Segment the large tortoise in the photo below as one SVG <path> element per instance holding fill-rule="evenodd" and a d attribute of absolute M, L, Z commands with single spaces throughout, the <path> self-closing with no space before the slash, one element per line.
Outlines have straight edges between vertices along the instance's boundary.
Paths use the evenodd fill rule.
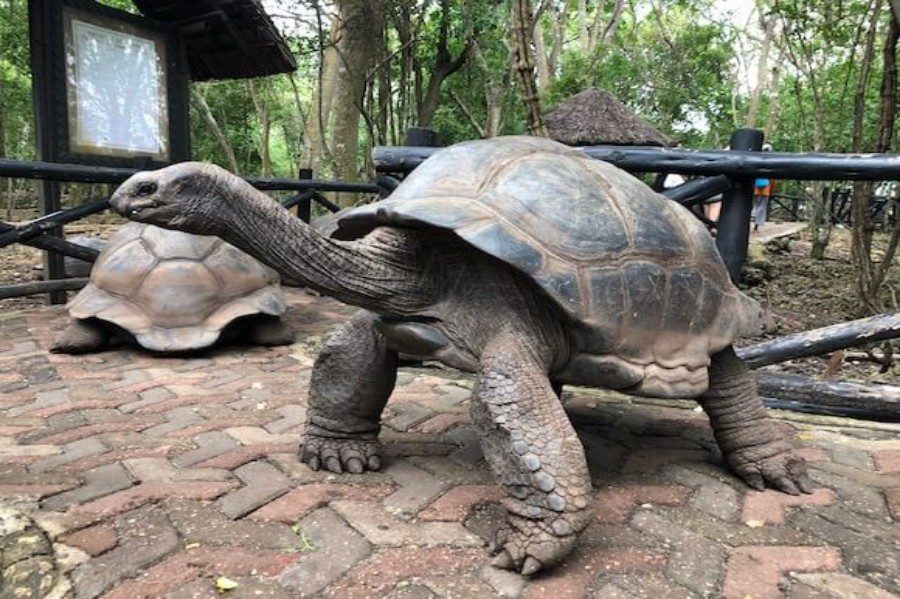
<path fill-rule="evenodd" d="M 210 346 L 222 337 L 264 345 L 279 345 L 293 342 L 293 333 L 279 318 L 286 311 L 277 273 L 218 237 L 202 236 L 131 222 L 116 232 L 102 251 L 91 271 L 90 282 L 67 305 L 72 320 L 51 349 L 62 353 L 83 353 L 105 349 L 113 336 L 133 340 L 146 349 L 163 352 L 198 350 Z"/>
<path fill-rule="evenodd" d="M 689 213 L 624 172 L 558 143 L 538 138 L 512 137 L 462 143 L 437 152 L 417 168 L 388 198 L 345 214 L 333 240 L 316 232 L 238 178 L 214 166 L 187 163 L 133 176 L 111 199 L 116 209 L 132 219 L 198 233 L 219 235 L 284 274 L 340 300 L 364 308 L 329 340 L 314 365 L 301 457 L 311 468 L 354 473 L 381 467 L 376 445 L 380 415 L 395 384 L 398 353 L 410 354 L 476 373 L 471 414 L 488 462 L 507 493 L 508 525 L 497 534 L 494 564 L 528 574 L 561 561 L 593 515 L 591 484 L 582 447 L 556 393 L 562 383 L 605 387 L 632 394 L 699 398 L 730 468 L 755 489 L 768 485 L 794 495 L 812 488 L 803 463 L 767 417 L 750 373 L 731 348 L 736 337 L 759 328 L 761 308 L 732 285 L 710 235 Z"/>

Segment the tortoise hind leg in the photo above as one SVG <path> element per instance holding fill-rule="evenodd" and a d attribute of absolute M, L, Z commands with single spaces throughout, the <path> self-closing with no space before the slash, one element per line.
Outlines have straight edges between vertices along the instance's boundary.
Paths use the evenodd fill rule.
<path fill-rule="evenodd" d="M 767 414 L 756 388 L 756 383 L 745 364 L 735 355 L 733 348 L 729 347 L 713 356 L 709 376 L 709 388 L 699 401 L 709 417 L 715 437 L 731 470 L 754 489 L 762 490 L 767 486 L 795 495 L 812 492 L 814 485 L 807 475 L 805 461 L 794 453 L 791 445 L 778 430 Z"/>
<path fill-rule="evenodd" d="M 253 319 L 246 329 L 246 338 L 249 343 L 264 346 L 274 346 L 289 345 L 295 341 L 295 332 L 289 327 L 278 317 L 261 316 Z"/>
<path fill-rule="evenodd" d="M 81 320 L 73 319 L 59 337 L 51 344 L 50 351 L 54 353 L 79 354 L 103 351 L 108 346 L 110 335 L 105 326 L 94 320 Z"/>

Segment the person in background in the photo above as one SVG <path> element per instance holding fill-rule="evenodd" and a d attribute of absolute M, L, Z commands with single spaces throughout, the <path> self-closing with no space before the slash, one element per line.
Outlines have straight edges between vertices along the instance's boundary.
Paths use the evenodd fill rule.
<path fill-rule="evenodd" d="M 768 215 L 768 208 L 769 200 L 773 190 L 773 182 L 767 178 L 759 178 L 755 180 L 753 204 L 751 216 L 754 224 L 753 230 L 758 231 L 766 222 Z M 773 147 L 769 144 L 764 144 L 763 151 L 771 151 Z"/>

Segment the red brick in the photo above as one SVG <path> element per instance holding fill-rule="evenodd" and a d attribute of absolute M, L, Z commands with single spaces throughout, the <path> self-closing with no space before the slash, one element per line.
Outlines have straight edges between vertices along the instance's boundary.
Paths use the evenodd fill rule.
<path fill-rule="evenodd" d="M 786 571 L 834 571 L 840 567 L 841 559 L 839 552 L 835 548 L 825 547 L 759 546 L 745 546 L 734 549 L 728 561 L 724 589 L 725 599 L 744 599 L 749 596 L 754 598 L 775 597 L 782 596 L 777 586 L 781 577 Z"/>
<path fill-rule="evenodd" d="M 161 420 L 149 418 L 143 416 L 138 419 L 131 419 L 130 421 L 116 420 L 108 422 L 93 424 L 72 429 L 41 438 L 41 443 L 56 444 L 65 444 L 88 437 L 108 433 L 113 433 L 129 431 L 134 432 L 140 431 L 158 424 Z"/>
<path fill-rule="evenodd" d="M 607 524 L 621 524 L 627 522 L 635 507 L 646 503 L 650 504 L 675 506 L 683 504 L 689 497 L 691 492 L 688 488 L 676 485 L 666 486 L 644 485 L 635 485 L 631 486 L 612 486 L 598 492 L 596 496 L 596 517 L 599 522 Z"/>
<path fill-rule="evenodd" d="M 298 442 L 293 442 L 289 444 L 268 444 L 248 446 L 224 453 L 199 463 L 196 467 L 213 468 L 221 468 L 232 470 L 257 459 L 269 456 L 270 454 L 281 453 L 290 453 L 296 451 L 298 447 Z"/>
<path fill-rule="evenodd" d="M 167 498 L 206 500 L 213 500 L 237 486 L 235 482 L 179 482 L 175 483 L 155 482 L 147 482 L 125 490 L 117 492 L 84 504 L 74 509 L 76 513 L 96 514 L 105 517 L 122 513 L 135 509 L 147 503 L 160 501 Z"/>
<path fill-rule="evenodd" d="M 111 526 L 103 524 L 99 524 L 69 534 L 60 538 L 60 542 L 80 549 L 92 556 L 97 556 L 115 547 L 118 541 L 115 529 Z"/>
<path fill-rule="evenodd" d="M 38 499 L 67 491 L 78 486 L 77 482 L 69 484 L 0 484 L 0 497 L 23 496 L 38 498 Z"/>
<path fill-rule="evenodd" d="M 602 549 L 579 547 L 558 567 L 550 571 L 539 579 L 530 583 L 523 595 L 523 599 L 579 599 L 585 597 L 598 576 L 605 573 L 618 573 L 634 571 L 659 570 L 665 567 L 666 560 L 664 555 L 650 551 L 625 549 Z"/>
<path fill-rule="evenodd" d="M 335 599 L 366 599 L 383 596 L 395 587 L 399 581 L 417 577 L 437 577 L 461 574 L 471 572 L 482 566 L 485 560 L 485 552 L 481 549 L 458 549 L 442 547 L 411 549 L 388 549 L 373 556 L 359 564 L 326 590 L 323 596 Z"/>
<path fill-rule="evenodd" d="M 270 418 L 262 413 L 248 413 L 248 414 L 233 418 L 221 418 L 196 424 L 174 432 L 170 436 L 177 438 L 190 438 L 206 432 L 222 430 L 229 428 L 240 426 L 259 426 L 265 423 Z"/>
<path fill-rule="evenodd" d="M 54 415 L 80 410 L 111 408 L 116 408 L 127 400 L 120 398 L 112 398 L 105 400 L 86 400 L 65 402 L 29 412 L 27 417 L 34 418 L 48 418 Z"/>
<path fill-rule="evenodd" d="M 813 462 L 828 461 L 829 459 L 827 452 L 817 447 L 806 446 L 795 449 L 794 454 L 808 462 Z"/>
<path fill-rule="evenodd" d="M 461 521 L 466 518 L 474 507 L 480 504 L 499 502 L 506 494 L 496 485 L 462 485 L 451 489 L 436 500 L 417 516 L 419 520 L 430 521 Z"/>
<path fill-rule="evenodd" d="M 887 474 L 896 473 L 900 473 L 900 450 L 886 450 L 873 452 L 873 456 L 876 468 L 879 472 Z"/>
<path fill-rule="evenodd" d="M 894 520 L 900 521 L 900 487 L 884 489 L 885 498 L 889 510 Z"/>
<path fill-rule="evenodd" d="M 10 437 L 29 432 L 43 427 L 21 426 L 0 426 L 0 437 Z"/>
<path fill-rule="evenodd" d="M 139 458 L 151 458 L 165 456 L 172 447 L 169 445 L 163 445 L 154 449 L 118 450 L 96 455 L 89 456 L 56 469 L 57 472 L 69 473 L 74 472 L 79 472 L 92 469 L 101 466 L 113 463 L 120 463 L 126 459 Z"/>
<path fill-rule="evenodd" d="M 790 507 L 809 505 L 830 505 L 837 499 L 836 493 L 832 489 L 818 488 L 813 493 L 796 496 L 773 490 L 750 492 L 746 495 L 742 516 L 743 522 L 756 521 L 771 524 L 784 524 L 786 509 Z"/>
<path fill-rule="evenodd" d="M 251 574 L 272 577 L 278 575 L 298 559 L 298 555 L 273 552 L 249 551 L 241 547 L 232 547 L 210 548 L 200 547 L 181 552 L 150 568 L 135 579 L 126 581 L 103 595 L 103 599 L 148 599 L 162 597 L 168 592 L 187 582 L 201 577 L 238 576 Z"/>
<path fill-rule="evenodd" d="M 415 431 L 430 434 L 445 432 L 469 420 L 468 416 L 464 414 L 443 413 L 433 417 L 426 421 L 419 424 L 412 429 Z"/>
<path fill-rule="evenodd" d="M 388 495 L 394 489 L 388 485 L 366 486 L 357 486 L 333 483 L 315 483 L 298 487 L 251 513 L 246 518 L 262 521 L 275 521 L 293 524 L 315 510 L 325 506 L 333 500 L 371 501 L 377 501 Z"/>

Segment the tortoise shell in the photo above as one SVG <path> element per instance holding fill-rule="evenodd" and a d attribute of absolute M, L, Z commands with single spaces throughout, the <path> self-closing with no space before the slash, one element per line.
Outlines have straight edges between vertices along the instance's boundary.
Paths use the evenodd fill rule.
<path fill-rule="evenodd" d="M 281 292 L 277 273 L 238 249 L 216 237 L 195 235 L 132 222 L 127 224 L 111 238 L 92 269 L 89 283 L 68 304 L 69 315 L 78 319 L 94 318 L 115 324 L 133 334 L 140 345 L 148 349 L 160 351 L 181 351 L 207 347 L 216 341 L 224 327 L 237 318 L 260 313 L 276 316 L 285 313 L 285 305 Z"/>
<path fill-rule="evenodd" d="M 573 326 L 580 346 L 559 378 L 584 385 L 600 377 L 604 386 L 626 389 L 636 394 L 691 397 L 705 389 L 710 355 L 729 346 L 739 335 L 757 332 L 763 315 L 757 303 L 735 289 L 710 234 L 685 208 L 660 195 L 628 173 L 567 146 L 543 138 L 516 136 L 461 143 L 441 150 L 426 160 L 386 199 L 352 210 L 341 219 L 340 228 L 355 237 L 376 226 L 436 227 L 454 232 L 459 238 L 531 277 Z"/>

